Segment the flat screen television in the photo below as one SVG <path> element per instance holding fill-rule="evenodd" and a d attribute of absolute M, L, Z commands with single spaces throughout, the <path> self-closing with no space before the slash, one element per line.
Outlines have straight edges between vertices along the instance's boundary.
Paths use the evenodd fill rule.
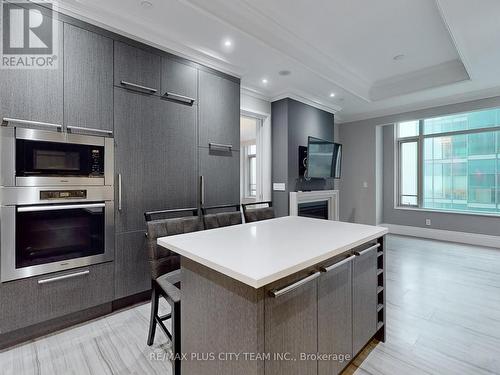
<path fill-rule="evenodd" d="M 340 178 L 341 172 L 342 146 L 341 144 L 309 136 L 308 138 L 307 157 L 307 169 L 305 177 L 310 178 Z"/>

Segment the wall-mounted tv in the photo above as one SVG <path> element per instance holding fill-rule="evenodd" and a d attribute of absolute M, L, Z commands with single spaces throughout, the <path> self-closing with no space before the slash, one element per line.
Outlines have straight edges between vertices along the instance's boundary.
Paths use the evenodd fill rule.
<path fill-rule="evenodd" d="M 307 158 L 307 169 L 305 177 L 310 178 L 340 178 L 341 174 L 342 144 L 340 144 L 310 136 L 308 137 Z"/>

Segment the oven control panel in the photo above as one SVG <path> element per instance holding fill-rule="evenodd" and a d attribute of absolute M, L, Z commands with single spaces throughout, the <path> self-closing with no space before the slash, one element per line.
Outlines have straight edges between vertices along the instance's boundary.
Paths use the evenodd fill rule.
<path fill-rule="evenodd" d="M 55 190 L 45 191 L 41 190 L 40 193 L 40 200 L 53 200 L 76 199 L 87 199 L 87 190 Z"/>

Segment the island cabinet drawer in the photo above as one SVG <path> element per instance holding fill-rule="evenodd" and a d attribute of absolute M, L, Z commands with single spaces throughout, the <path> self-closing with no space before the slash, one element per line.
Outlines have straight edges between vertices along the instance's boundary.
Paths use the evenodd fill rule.
<path fill-rule="evenodd" d="M 0 334 L 15 330 L 112 301 L 113 297 L 113 263 L 109 262 L 96 265 L 25 279 L 0 284 Z"/>
<path fill-rule="evenodd" d="M 265 362 L 265 373 L 276 375 L 317 375 L 317 362 L 313 360 L 303 360 L 302 353 L 317 353 L 318 346 L 317 335 L 318 328 L 317 324 L 318 302 L 317 297 L 319 272 L 312 271 L 272 284 L 266 289 L 265 310 L 265 352 L 271 354 L 271 360 Z M 278 357 L 284 353 L 289 353 L 297 361 Z"/>
<path fill-rule="evenodd" d="M 326 360 L 318 361 L 318 375 L 328 375 L 339 374 L 349 362 L 352 357 L 352 273 L 353 261 L 356 255 L 347 255 L 326 263 L 320 267 L 322 274 L 318 281 L 318 352 L 323 353 L 332 354 L 332 360 Z"/>

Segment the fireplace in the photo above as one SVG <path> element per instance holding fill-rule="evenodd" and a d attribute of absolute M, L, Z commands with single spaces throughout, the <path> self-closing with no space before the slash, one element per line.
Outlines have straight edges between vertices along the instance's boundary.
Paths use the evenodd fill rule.
<path fill-rule="evenodd" d="M 298 216 L 301 216 L 315 218 L 328 220 L 328 200 L 323 200 L 325 201 L 307 202 L 298 204 Z"/>
<path fill-rule="evenodd" d="M 302 216 L 321 219 L 332 220 L 339 220 L 338 203 L 338 190 L 317 190 L 319 191 L 295 192 L 290 192 L 290 216 Z"/>

